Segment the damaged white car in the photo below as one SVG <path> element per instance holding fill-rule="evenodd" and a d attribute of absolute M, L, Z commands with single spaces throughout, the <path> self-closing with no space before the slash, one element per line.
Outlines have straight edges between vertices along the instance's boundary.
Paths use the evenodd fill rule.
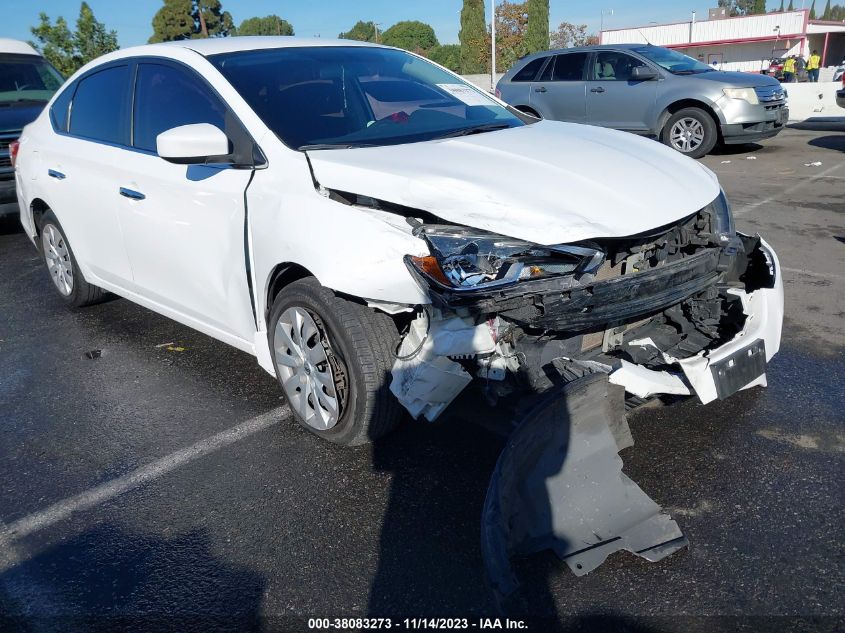
<path fill-rule="evenodd" d="M 315 434 L 341 444 L 360 444 L 385 434 L 406 414 L 434 421 L 473 380 L 490 400 L 511 403 L 522 395 L 598 374 L 626 391 L 629 405 L 656 396 L 697 396 L 704 403 L 765 382 L 766 363 L 779 348 L 784 293 L 775 253 L 759 238 L 736 234 L 729 205 L 712 171 L 652 141 L 607 129 L 531 119 L 419 56 L 389 48 L 350 42 L 253 37 L 186 41 L 132 48 L 106 55 L 75 74 L 20 139 L 16 173 L 22 223 L 41 253 L 59 294 L 73 307 L 95 302 L 108 290 L 255 355 L 262 367 L 276 375 L 298 421 Z"/>

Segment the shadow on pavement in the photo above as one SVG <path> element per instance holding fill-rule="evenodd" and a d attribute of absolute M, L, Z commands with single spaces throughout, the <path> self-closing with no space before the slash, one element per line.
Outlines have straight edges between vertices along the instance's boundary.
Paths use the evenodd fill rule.
<path fill-rule="evenodd" d="M 845 152 L 845 134 L 838 134 L 836 135 L 822 136 L 811 139 L 808 143 L 809 145 L 820 148 L 833 150 L 841 152 Z M 843 128 L 843 132 L 845 132 L 845 128 Z"/>
<path fill-rule="evenodd" d="M 788 124 L 788 128 L 800 130 L 815 131 L 820 131 L 824 132 L 828 131 L 845 132 L 845 116 L 835 116 L 831 117 L 812 117 L 800 122 Z"/>
<path fill-rule="evenodd" d="M 731 156 L 752 153 L 765 149 L 765 147 L 758 143 L 746 143 L 744 144 L 733 144 L 729 145 L 725 144 L 718 144 L 710 153 L 711 155 L 718 156 Z"/>
<path fill-rule="evenodd" d="M 249 570 L 221 561 L 211 548 L 209 536 L 202 530 L 167 538 L 131 534 L 114 525 L 102 525 L 62 542 L 0 574 L 0 630 L 41 632 L 142 630 L 147 631 L 261 631 L 260 611 L 266 580 Z"/>

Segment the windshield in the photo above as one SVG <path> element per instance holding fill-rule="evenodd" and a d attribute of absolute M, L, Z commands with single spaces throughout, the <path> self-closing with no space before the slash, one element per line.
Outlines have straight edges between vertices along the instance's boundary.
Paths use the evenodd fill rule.
<path fill-rule="evenodd" d="M 7 55 L 0 55 L 0 104 L 28 101 L 47 102 L 63 83 L 61 75 L 48 63 L 43 58 L 32 55 Z"/>
<path fill-rule="evenodd" d="M 482 91 L 428 62 L 403 51 L 371 47 L 291 47 L 216 55 L 209 58 L 273 132 L 289 147 L 301 150 L 400 144 L 524 125 L 522 121 Z"/>
<path fill-rule="evenodd" d="M 694 74 L 714 71 L 714 69 L 704 63 L 685 55 L 669 49 L 653 46 L 639 47 L 633 51 L 652 61 L 671 73 L 678 75 L 687 74 Z"/>

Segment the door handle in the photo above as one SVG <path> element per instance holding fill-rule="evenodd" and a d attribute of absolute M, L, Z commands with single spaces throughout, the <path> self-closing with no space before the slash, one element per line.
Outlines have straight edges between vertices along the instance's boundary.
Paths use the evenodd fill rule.
<path fill-rule="evenodd" d="M 535 88 L 535 92 L 542 93 L 548 92 L 547 91 L 546 87 L 542 86 L 538 88 Z"/>
<path fill-rule="evenodd" d="M 596 93 L 604 93 L 605 91 L 606 90 L 602 87 L 594 87 L 596 88 L 591 88 L 591 92 Z"/>
<path fill-rule="evenodd" d="M 122 187 L 121 187 L 119 191 L 122 196 L 135 200 L 144 200 L 145 196 L 143 193 Z"/>
<path fill-rule="evenodd" d="M 66 175 L 63 173 L 52 169 L 48 169 L 48 176 L 54 178 L 58 180 L 62 180 L 66 178 Z"/>

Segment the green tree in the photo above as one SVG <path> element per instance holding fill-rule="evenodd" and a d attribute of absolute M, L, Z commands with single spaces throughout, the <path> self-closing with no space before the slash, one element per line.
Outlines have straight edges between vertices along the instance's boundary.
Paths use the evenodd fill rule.
<path fill-rule="evenodd" d="M 562 22 L 555 31 L 551 33 L 550 41 L 551 47 L 555 49 L 582 46 L 588 45 L 590 38 L 596 36 L 591 36 L 587 34 L 587 24 L 576 25 L 566 22 Z"/>
<path fill-rule="evenodd" d="M 793 0 L 790 0 L 789 3 L 787 10 L 788 11 L 794 11 L 794 5 Z"/>
<path fill-rule="evenodd" d="M 287 21 L 276 15 L 270 15 L 263 17 L 255 17 L 244 20 L 237 29 L 237 35 L 244 36 L 294 36 L 294 31 L 293 26 Z"/>
<path fill-rule="evenodd" d="M 419 53 L 425 53 L 440 45 L 433 29 L 430 25 L 417 21 L 401 21 L 387 29 L 381 36 L 380 41 L 386 45 L 395 47 Z"/>
<path fill-rule="evenodd" d="M 97 21 L 92 10 L 86 2 L 82 1 L 75 31 L 71 31 L 65 19 L 59 16 L 54 24 L 46 13 L 39 13 L 39 25 L 30 29 L 36 40 L 33 44 L 42 54 L 51 63 L 65 76 L 69 76 L 89 61 L 119 48 L 116 31 L 107 29 L 102 22 Z"/>
<path fill-rule="evenodd" d="M 348 31 L 338 34 L 339 39 L 345 39 L 370 42 L 374 42 L 377 41 L 377 28 L 374 22 L 370 21 L 369 22 L 359 21 Z"/>
<path fill-rule="evenodd" d="M 488 50 L 489 37 L 486 21 L 484 0 L 464 0 L 460 18 L 461 27 L 459 35 L 460 47 L 460 71 L 465 74 L 479 74 L 487 71 L 489 55 Z"/>
<path fill-rule="evenodd" d="M 164 3 L 152 19 L 153 34 L 149 40 L 150 43 L 198 38 L 228 36 L 236 31 L 230 14 L 223 10 L 220 0 L 164 0 Z"/>
<path fill-rule="evenodd" d="M 549 49 L 550 42 L 549 21 L 549 0 L 526 0 L 528 19 L 528 24 L 525 39 L 525 44 L 529 54 Z"/>
<path fill-rule="evenodd" d="M 433 61 L 455 72 L 460 72 L 461 68 L 461 46 L 457 44 L 450 44 L 436 47 L 429 52 L 428 57 Z"/>
<path fill-rule="evenodd" d="M 740 16 L 751 15 L 757 13 L 765 13 L 765 0 L 718 0 L 718 7 L 727 8 L 730 16 Z M 762 10 L 759 8 L 762 4 Z"/>
<path fill-rule="evenodd" d="M 828 20 L 832 19 L 831 16 L 831 2 L 832 1 L 828 0 L 827 1 L 824 12 L 822 16 L 823 21 L 824 20 Z"/>
<path fill-rule="evenodd" d="M 526 36 L 528 25 L 527 3 L 519 3 L 505 0 L 496 7 L 496 32 L 497 68 L 503 72 L 508 70 L 518 60 L 528 54 L 526 42 Z"/>
<path fill-rule="evenodd" d="M 777 11 L 781 13 L 784 12 L 784 0 L 781 0 L 779 9 Z"/>
<path fill-rule="evenodd" d="M 814 20 L 816 19 L 815 4 L 815 0 L 813 0 L 811 6 L 809 15 L 809 19 Z"/>

